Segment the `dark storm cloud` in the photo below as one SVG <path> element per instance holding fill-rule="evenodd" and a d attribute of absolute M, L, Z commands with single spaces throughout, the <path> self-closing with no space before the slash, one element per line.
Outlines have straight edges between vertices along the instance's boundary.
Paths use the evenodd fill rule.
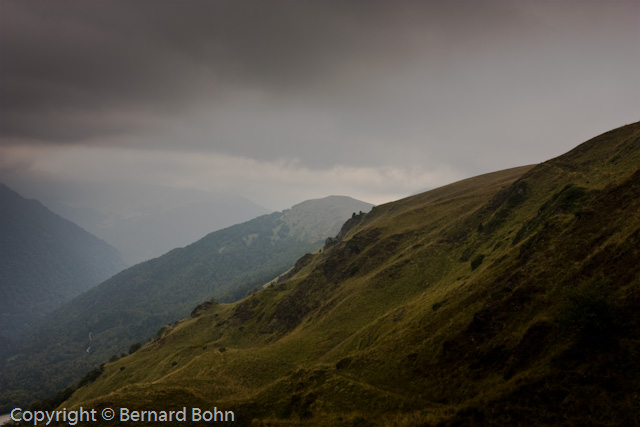
<path fill-rule="evenodd" d="M 17 137 L 71 141 L 113 132 L 127 132 L 131 126 L 126 123 L 112 123 L 108 115 L 140 114 L 146 110 L 160 110 L 177 108 L 198 93 L 192 82 L 196 71 L 190 62 L 177 60 L 161 41 L 153 38 L 153 32 L 146 29 L 145 15 L 140 7 L 129 7 L 126 3 L 110 2 L 21 2 L 3 1 L 2 6 L 2 22 L 0 38 L 2 116 L 2 133 Z M 88 112 L 97 115 L 98 120 L 89 120 L 85 117 Z"/>
<path fill-rule="evenodd" d="M 26 1 L 1 0 L 0 5 L 0 144 L 30 143 L 117 145 L 157 148 L 205 150 L 260 159 L 294 158 L 318 168 L 336 164 L 402 164 L 409 161 L 433 166 L 465 152 L 468 162 L 457 166 L 473 171 L 482 158 L 505 150 L 518 132 L 524 133 L 523 146 L 534 147 L 531 118 L 539 114 L 541 122 L 562 114 L 580 115 L 585 104 L 612 102 L 637 95 L 627 86 L 640 65 L 636 51 L 638 2 L 614 2 L 412 1 Z M 588 113 L 609 120 L 627 105 L 604 110 L 593 109 Z M 554 128 L 560 139 L 574 123 Z"/>
<path fill-rule="evenodd" d="M 377 67 L 403 60 L 412 54 L 411 42 L 420 42 L 422 26 L 447 18 L 460 11 L 463 5 L 431 6 L 425 3 L 293 1 L 279 2 L 252 1 L 168 2 L 3 1 L 0 34 L 2 135 L 9 136 L 69 142 L 116 132 L 126 133 L 135 127 L 136 119 L 114 124 L 109 115 L 178 114 L 210 104 L 221 105 L 239 89 L 253 89 L 266 93 L 275 103 L 288 97 L 301 97 L 300 102 L 314 104 L 304 96 L 340 95 L 338 85 L 351 66 L 359 75 L 356 81 L 368 81 L 369 73 Z M 484 7 L 472 12 L 474 17 L 463 25 L 487 18 Z M 103 121 L 86 118 L 87 112 L 105 116 Z"/>

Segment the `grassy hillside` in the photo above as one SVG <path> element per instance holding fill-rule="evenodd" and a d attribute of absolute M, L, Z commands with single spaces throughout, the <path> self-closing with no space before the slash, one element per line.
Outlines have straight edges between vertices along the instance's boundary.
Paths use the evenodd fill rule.
<path fill-rule="evenodd" d="M 233 304 L 212 304 L 195 311 L 191 317 L 167 329 L 134 354 L 106 365 L 93 381 L 79 388 L 62 406 L 167 410 L 185 407 L 233 409 L 238 425 L 588 425 L 633 425 L 640 417 L 640 309 L 640 124 L 632 124 L 594 138 L 565 155 L 533 167 L 523 167 L 480 176 L 379 207 L 351 220 L 339 239 L 321 253 L 300 258 L 290 278 Z"/>
<path fill-rule="evenodd" d="M 328 236 L 335 236 L 344 221 L 356 212 L 369 210 L 371 205 L 345 196 L 331 196 L 326 198 L 304 202 L 285 211 L 261 216 L 250 221 L 217 231 L 188 246 L 174 250 L 158 258 L 133 266 L 78 297 L 43 320 L 33 331 L 20 352 L 0 364 L 0 408 L 6 409 L 45 397 L 81 377 L 84 372 L 108 360 L 111 356 L 126 353 L 134 343 L 145 342 L 164 326 L 187 316 L 196 305 L 213 297 L 223 301 L 234 301 L 289 269 L 299 257 L 321 246 Z"/>

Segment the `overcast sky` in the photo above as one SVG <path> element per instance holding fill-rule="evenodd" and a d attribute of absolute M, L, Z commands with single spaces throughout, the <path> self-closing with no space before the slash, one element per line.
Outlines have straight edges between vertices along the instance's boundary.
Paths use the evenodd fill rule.
<path fill-rule="evenodd" d="M 477 174 L 548 160 L 607 130 L 640 120 L 640 2 L 611 0 L 369 1 L 243 1 L 52 1 L 0 0 L 0 180 L 23 192 L 38 186 L 66 198 L 74 187 L 153 183 L 165 186 L 240 194 L 268 208 L 279 210 L 306 199 L 341 194 L 378 204 Z"/>

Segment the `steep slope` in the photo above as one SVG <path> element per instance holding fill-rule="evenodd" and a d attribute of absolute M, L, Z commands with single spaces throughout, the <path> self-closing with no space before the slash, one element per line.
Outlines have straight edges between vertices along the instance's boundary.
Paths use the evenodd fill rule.
<path fill-rule="evenodd" d="M 107 365 L 65 402 L 63 407 L 118 408 L 167 410 L 185 407 L 232 410 L 238 425 L 393 425 L 633 425 L 640 417 L 637 397 L 640 393 L 640 310 L 640 123 L 603 134 L 560 157 L 531 168 L 520 168 L 477 177 L 372 209 L 370 213 L 350 220 L 342 237 L 321 253 L 300 259 L 291 277 L 237 303 L 203 306 L 191 317 L 166 330 L 136 353 Z"/>
<path fill-rule="evenodd" d="M 132 344 L 149 339 L 164 325 L 189 315 L 194 306 L 213 297 L 222 300 L 235 300 L 287 270 L 300 256 L 321 246 L 327 236 L 335 235 L 344 221 L 356 212 L 370 209 L 371 205 L 348 197 L 332 196 L 322 199 L 304 202 L 287 210 L 267 215 L 215 232 L 184 248 L 176 249 L 156 259 L 131 267 L 74 300 L 49 316 L 37 327 L 19 355 L 7 360 L 0 371 L 0 407 L 8 408 L 16 404 L 24 405 L 34 398 L 41 398 L 77 379 L 90 368 L 107 360 L 110 356 L 126 352 Z"/>
<path fill-rule="evenodd" d="M 7 340 L 17 341 L 29 326 L 51 311 L 123 269 L 125 265 L 115 249 L 71 222 L 56 215 L 36 200 L 29 200 L 0 183 L 0 302 L 0 344 L 0 354 L 10 346 Z"/>

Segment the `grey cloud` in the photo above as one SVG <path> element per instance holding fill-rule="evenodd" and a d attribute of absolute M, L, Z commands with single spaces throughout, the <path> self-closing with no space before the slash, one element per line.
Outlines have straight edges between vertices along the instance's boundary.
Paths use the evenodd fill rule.
<path fill-rule="evenodd" d="M 464 152 L 468 158 L 457 166 L 472 171 L 492 166 L 474 164 L 487 152 L 501 152 L 504 159 L 515 136 L 529 145 L 538 121 L 565 113 L 564 121 L 556 129 L 560 136 L 570 135 L 569 128 L 588 120 L 570 115 L 597 116 L 608 123 L 620 110 L 638 107 L 638 90 L 629 87 L 640 60 L 632 42 L 639 35 L 632 15 L 640 10 L 635 2 L 569 2 L 558 7 L 557 2 L 463 1 L 420 2 L 408 1 L 94 1 L 1 1 L 0 26 L 0 145 L 19 140 L 59 144 L 113 144 L 213 151 L 261 159 L 296 158 L 304 164 L 319 168 L 337 164 L 421 163 L 432 167 Z M 596 104 L 621 96 L 627 99 L 624 106 L 612 107 L 603 115 Z M 523 149 L 513 148 L 509 162 Z M 579 98 L 585 94 L 590 106 Z"/>
<path fill-rule="evenodd" d="M 227 1 L 199 2 L 48 1 L 5 1 L 1 3 L 3 17 L 0 32 L 0 54 L 2 58 L 2 111 L 22 112 L 60 110 L 72 115 L 74 110 L 149 109 L 175 113 L 200 103 L 232 96 L 235 87 L 255 87 L 281 97 L 283 92 L 294 92 L 292 96 L 305 96 L 306 92 L 333 92 L 332 84 L 340 80 L 345 66 L 362 61 L 372 69 L 381 63 L 404 59 L 401 54 L 413 32 L 421 32 L 422 18 L 437 22 L 434 12 L 452 14 L 450 10 L 424 3 L 409 2 L 393 5 L 388 2 L 301 2 Z"/>

